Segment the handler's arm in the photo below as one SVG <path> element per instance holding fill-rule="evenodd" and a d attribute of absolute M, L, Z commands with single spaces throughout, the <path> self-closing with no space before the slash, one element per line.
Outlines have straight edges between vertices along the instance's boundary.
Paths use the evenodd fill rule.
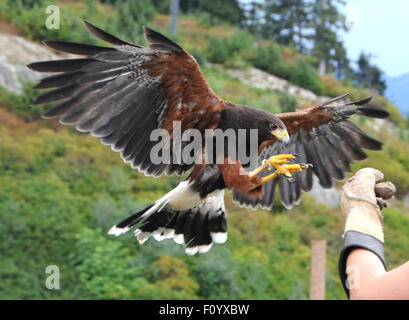
<path fill-rule="evenodd" d="M 347 268 L 351 266 L 359 266 L 359 286 L 356 288 L 352 287 L 350 290 L 350 299 L 409 299 L 409 262 L 407 262 L 401 266 L 391 271 L 386 272 L 383 264 L 377 255 L 370 251 L 365 249 L 355 249 L 347 256 Z"/>
<path fill-rule="evenodd" d="M 375 192 L 375 183 L 383 179 L 383 174 L 376 169 L 366 168 L 358 171 L 355 176 L 346 183 L 341 194 L 341 208 L 346 218 L 344 236 L 345 240 L 344 247 L 340 254 L 339 265 L 339 271 L 342 284 L 348 297 L 352 299 L 409 299 L 409 262 L 387 273 L 384 257 L 383 217 L 378 204 L 382 205 L 382 200 Z"/>

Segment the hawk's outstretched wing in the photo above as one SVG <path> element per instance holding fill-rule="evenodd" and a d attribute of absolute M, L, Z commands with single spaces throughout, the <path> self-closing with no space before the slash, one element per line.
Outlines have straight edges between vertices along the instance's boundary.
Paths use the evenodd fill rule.
<path fill-rule="evenodd" d="M 340 180 L 345 179 L 345 173 L 350 171 L 350 164 L 357 160 L 366 159 L 367 155 L 362 149 L 381 150 L 382 143 L 366 135 L 361 129 L 348 119 L 354 114 L 376 118 L 385 118 L 390 114 L 386 111 L 379 108 L 364 106 L 371 98 L 339 105 L 333 104 L 347 96 L 345 95 L 330 100 L 324 104 L 293 112 L 277 114 L 287 127 L 291 140 L 289 146 L 278 143 L 262 146 L 259 157 L 260 165 L 262 159 L 267 159 L 271 156 L 278 154 L 299 154 L 298 162 L 310 163 L 314 166 L 296 174 L 293 184 L 281 176 L 265 184 L 263 197 L 261 199 L 249 197 L 235 190 L 233 196 L 235 201 L 246 207 L 254 207 L 259 206 L 265 209 L 271 209 L 273 202 L 275 190 L 278 185 L 282 203 L 288 208 L 300 200 L 301 191 L 310 191 L 312 187 L 314 174 L 318 177 L 320 185 L 327 189 L 333 186 L 333 179 Z"/>
<path fill-rule="evenodd" d="M 49 118 L 58 117 L 62 124 L 74 124 L 79 131 L 88 132 L 99 138 L 102 143 L 109 145 L 115 151 L 120 151 L 123 160 L 147 175 L 159 176 L 163 173 L 169 174 L 176 173 L 180 174 L 190 169 L 194 163 L 187 164 L 180 161 L 179 157 L 174 160 L 171 149 L 170 164 L 153 164 L 150 158 L 150 151 L 157 141 L 150 141 L 150 134 L 155 129 L 167 129 L 170 135 L 168 145 L 172 146 L 173 137 L 191 128 L 196 128 L 202 132 L 207 128 L 212 129 L 216 127 L 225 104 L 214 92 L 206 82 L 195 59 L 178 45 L 162 35 L 148 28 L 144 29 L 146 38 L 150 43 L 149 48 L 126 42 L 86 22 L 87 29 L 98 38 L 114 45 L 114 48 L 58 41 L 45 41 L 49 47 L 63 52 L 88 56 L 85 58 L 38 62 L 28 65 L 31 69 L 41 72 L 58 72 L 58 74 L 43 79 L 35 88 L 40 89 L 54 88 L 38 96 L 35 104 L 62 101 L 59 105 L 46 111 L 44 116 Z M 180 121 L 181 132 L 173 132 L 173 121 Z"/>

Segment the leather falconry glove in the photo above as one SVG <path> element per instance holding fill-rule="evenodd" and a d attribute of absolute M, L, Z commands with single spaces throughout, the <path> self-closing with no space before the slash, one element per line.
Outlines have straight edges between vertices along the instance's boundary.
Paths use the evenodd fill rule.
<path fill-rule="evenodd" d="M 357 248 L 369 250 L 378 256 L 386 268 L 386 264 L 384 258 L 384 243 L 383 220 L 382 209 L 387 206 L 385 200 L 389 199 L 395 194 L 396 190 L 395 186 L 390 182 L 378 182 L 384 179 L 383 173 L 377 169 L 369 168 L 365 168 L 360 170 L 351 178 L 345 184 L 341 192 L 340 205 L 342 211 L 346 219 L 344 233 L 345 242 L 339 258 L 339 272 L 342 284 L 348 297 L 349 297 L 349 290 L 346 285 L 346 261 L 350 252 Z"/>
<path fill-rule="evenodd" d="M 384 243 L 382 208 L 388 206 L 384 200 L 391 198 L 396 191 L 395 187 L 391 182 L 377 183 L 379 181 L 383 180 L 384 176 L 379 170 L 371 168 L 365 168 L 360 170 L 351 178 L 345 184 L 341 193 L 340 203 L 341 209 L 345 216 L 346 220 L 344 235 L 349 231 L 354 231 L 369 235 L 377 239 Z"/>

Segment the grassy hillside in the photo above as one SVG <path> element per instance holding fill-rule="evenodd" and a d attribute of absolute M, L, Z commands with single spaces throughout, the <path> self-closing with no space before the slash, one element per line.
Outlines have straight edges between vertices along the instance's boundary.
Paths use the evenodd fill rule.
<path fill-rule="evenodd" d="M 105 234 L 109 227 L 139 206 L 156 199 L 175 185 L 176 179 L 152 179 L 136 173 L 121 163 L 119 156 L 90 137 L 78 135 L 67 129 L 54 130 L 37 124 L 27 124 L 2 109 L 0 116 L 2 125 L 0 131 L 1 151 L 0 174 L 1 250 L 1 298 L 245 298 L 267 299 L 278 298 L 307 298 L 309 281 L 309 241 L 314 238 L 325 238 L 329 240 L 328 281 L 330 287 L 329 298 L 342 298 L 336 274 L 336 257 L 341 244 L 342 220 L 339 213 L 317 204 L 310 197 L 305 197 L 302 206 L 290 212 L 284 211 L 278 204 L 273 213 L 243 210 L 232 204 L 228 193 L 227 204 L 229 216 L 229 242 L 225 245 L 215 246 L 207 255 L 187 257 L 182 248 L 171 241 L 157 243 L 151 240 L 141 248 L 131 234 L 116 239 Z M 46 265 L 59 265 L 62 278 L 61 291 L 48 291 L 44 287 Z"/>
<path fill-rule="evenodd" d="M 139 208 L 157 199 L 176 185 L 178 177 L 147 178 L 123 163 L 118 155 L 92 137 L 61 126 L 57 122 L 39 119 L 41 108 L 30 108 L 33 95 L 32 84 L 27 84 L 22 96 L 0 91 L 0 299 L 267 299 L 307 299 L 309 295 L 310 240 L 315 239 L 327 239 L 327 299 L 345 299 L 338 277 L 337 268 L 338 255 L 342 246 L 343 218 L 340 211 L 318 203 L 308 194 L 303 194 L 301 205 L 290 211 L 285 210 L 277 200 L 272 212 L 244 210 L 232 203 L 230 192 L 226 194 L 229 240 L 225 245 L 216 245 L 205 255 L 187 256 L 182 247 L 169 239 L 159 243 L 152 239 L 141 247 L 131 233 L 117 238 L 106 235 L 110 227 Z M 399 127 L 400 115 L 386 99 L 377 96 L 374 104 L 394 111 L 393 123 L 376 130 L 374 122 L 355 119 L 369 132 L 386 143 L 382 152 L 369 153 L 369 159 L 353 166 L 353 170 L 370 165 L 385 171 L 386 178 L 397 184 L 400 199 L 409 192 L 409 156 L 406 151 L 409 145 L 405 131 Z M 239 48 L 233 61 L 225 60 L 222 66 L 202 68 L 206 78 L 218 94 L 227 100 L 266 109 L 272 112 L 289 111 L 299 106 L 294 98 L 277 91 L 255 89 L 231 78 L 223 67 L 250 67 L 250 59 L 246 60 L 247 48 Z M 408 259 L 409 237 L 409 209 L 400 201 L 395 201 L 393 207 L 385 210 L 386 256 L 389 267 L 397 266 Z M 179 39 L 187 49 L 195 49 L 197 57 L 208 58 L 209 41 L 233 36 L 238 30 L 228 27 L 209 28 L 203 20 L 186 17 L 180 21 L 181 35 Z M 98 13 L 84 13 L 85 5 L 70 1 L 61 1 L 62 8 L 69 8 L 72 17 L 78 13 L 99 19 L 102 24 L 109 20 L 110 6 L 98 6 Z M 61 290 L 47 290 L 44 284 L 48 275 L 45 271 L 48 265 L 58 265 L 61 275 Z M 329 75 L 324 83 L 327 91 L 336 94 L 349 88 Z M 284 63 L 291 65 L 297 54 L 287 48 L 280 48 Z M 156 16 L 154 23 L 160 28 L 166 29 L 168 17 Z M 35 39 L 38 34 L 32 32 L 39 25 L 33 21 L 32 30 L 28 27 L 19 31 Z M 62 38 L 74 37 L 74 32 L 64 34 L 65 29 L 56 34 Z M 354 97 L 367 95 L 367 91 L 353 90 Z M 17 19 L 8 12 L 2 17 L 10 21 Z M 25 11 L 26 18 L 38 13 Z M 72 22 L 72 30 L 77 30 L 77 22 Z"/>

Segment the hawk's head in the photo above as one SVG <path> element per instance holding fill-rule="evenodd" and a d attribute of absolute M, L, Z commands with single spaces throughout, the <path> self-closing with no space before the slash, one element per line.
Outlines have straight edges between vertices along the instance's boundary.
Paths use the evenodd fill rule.
<path fill-rule="evenodd" d="M 252 109 L 255 111 L 252 116 L 253 116 L 253 126 L 259 130 L 258 133 L 259 139 L 262 143 L 262 141 L 278 140 L 286 144 L 290 143 L 290 138 L 287 129 L 285 125 L 278 117 L 271 113 L 267 111 L 259 109 Z"/>

